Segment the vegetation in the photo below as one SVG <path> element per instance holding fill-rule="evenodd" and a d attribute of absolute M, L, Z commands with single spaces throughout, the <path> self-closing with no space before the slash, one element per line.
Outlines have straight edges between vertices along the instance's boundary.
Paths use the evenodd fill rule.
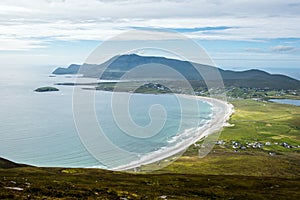
<path fill-rule="evenodd" d="M 28 165 L 24 165 L 12 162 L 6 159 L 2 158 L 0 158 L 0 169 L 6 169 L 18 167 L 23 167 Z"/>
<path fill-rule="evenodd" d="M 192 173 L 223 175 L 237 175 L 269 177 L 296 177 L 300 178 L 300 170 L 299 166 L 300 160 L 300 107 L 288 105 L 282 105 L 274 103 L 249 100 L 234 100 L 233 103 L 236 111 L 229 121 L 233 126 L 225 127 L 222 131 L 216 145 L 211 153 L 206 157 L 202 159 L 198 159 L 198 151 L 201 145 L 201 142 L 189 148 L 184 155 L 171 165 L 163 169 L 165 171 L 175 171 L 181 173 Z M 263 144 L 261 148 L 251 146 L 247 147 L 246 143 L 251 144 L 257 143 Z M 282 144 L 287 143 L 294 148 L 289 148 Z M 233 142 L 241 145 L 235 148 Z M 241 148 L 242 145 L 247 148 Z"/>
<path fill-rule="evenodd" d="M 0 182 L 0 199 L 98 199 L 196 199 L 297 199 L 299 196 L 299 179 L 295 178 L 283 178 L 267 177 L 249 176 L 219 175 L 188 174 L 173 173 L 155 174 L 134 174 L 113 172 L 95 169 L 89 169 L 81 170 L 77 173 L 67 174 L 60 168 L 15 168 L 7 170 L 0 170 L 1 177 Z M 24 190 L 15 189 L 20 188 Z"/>
<path fill-rule="evenodd" d="M 60 90 L 54 87 L 51 87 L 47 86 L 45 87 L 41 87 L 34 90 L 36 92 L 49 92 L 54 91 L 58 91 Z"/>
<path fill-rule="evenodd" d="M 294 99 L 300 99 L 300 90 L 286 90 L 282 89 L 278 90 L 265 88 L 264 89 L 256 88 L 228 87 L 226 91 L 227 96 L 233 98 L 252 99 L 267 100 L 276 98 L 277 99 L 281 98 Z"/>
<path fill-rule="evenodd" d="M 187 93 L 185 86 L 182 86 L 183 83 L 179 81 L 159 81 L 159 83 L 155 82 L 128 81 L 127 81 L 125 82 L 105 82 L 85 84 L 79 84 L 82 85 L 94 85 L 96 90 L 111 91 L 127 92 L 159 94 L 172 93 Z M 225 92 L 228 98 L 233 99 L 253 99 L 257 100 L 266 101 L 270 99 L 281 99 L 285 98 L 290 99 L 300 99 L 300 89 L 289 90 L 281 89 L 258 88 L 254 88 L 238 87 L 230 86 L 215 92 L 216 93 L 221 93 Z M 207 88 L 207 87 L 200 86 L 191 80 L 191 84 L 195 94 L 203 96 L 211 96 Z M 58 83 L 61 85 L 76 85 L 76 83 Z"/>
<path fill-rule="evenodd" d="M 198 158 L 199 143 L 190 147 L 183 156 L 165 168 L 151 173 L 140 173 L 136 174 L 121 172 L 113 172 L 97 169 L 38 168 L 13 166 L 9 169 L 0 169 L 0 199 L 43 199 L 47 198 L 60 199 L 76 199 L 80 198 L 87 199 L 300 199 L 300 170 L 299 166 L 300 160 L 299 148 L 287 148 L 281 145 L 285 142 L 295 146 L 300 145 L 300 107 L 253 100 L 232 100 L 236 111 L 229 121 L 233 126 L 224 128 L 219 139 L 226 142 L 215 146 L 209 155 L 202 159 Z M 258 142 L 264 144 L 263 148 L 256 148 L 236 149 L 232 148 L 232 141 L 242 144 Z M 143 167 L 145 171 L 150 167 L 156 167 L 152 165 Z M 264 145 L 270 141 L 271 145 Z M 269 155 L 270 151 L 276 154 Z"/>
<path fill-rule="evenodd" d="M 151 83 L 153 82 L 148 83 L 144 83 L 136 81 L 132 81 L 134 82 L 127 82 L 117 83 L 113 82 L 103 83 L 99 83 L 97 87 L 96 85 L 96 90 L 112 91 L 125 92 L 143 93 L 152 94 L 159 94 L 170 93 L 172 92 L 170 89 L 159 83 Z"/>
<path fill-rule="evenodd" d="M 300 106 L 280 105 L 276 103 L 258 101 L 248 100 L 235 100 L 231 102 L 235 107 L 236 113 L 231 118 L 229 122 L 235 126 L 231 127 L 227 127 L 224 129 L 220 138 L 227 141 L 239 141 L 244 143 L 248 142 L 260 142 L 264 144 L 269 141 L 271 145 L 266 145 L 262 148 L 267 151 L 286 152 L 298 151 L 299 153 L 300 148 L 285 148 L 283 145 L 284 142 L 296 147 L 300 145 Z"/>

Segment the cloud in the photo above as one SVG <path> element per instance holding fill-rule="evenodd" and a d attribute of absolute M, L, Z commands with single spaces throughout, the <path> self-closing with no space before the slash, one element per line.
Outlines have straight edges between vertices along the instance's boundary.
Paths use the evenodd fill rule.
<path fill-rule="evenodd" d="M 235 27 L 221 26 L 216 26 L 214 27 L 201 27 L 185 28 L 170 28 L 168 29 L 173 30 L 181 33 L 196 32 L 203 31 L 201 32 L 205 32 L 212 31 L 210 32 L 216 31 L 230 29 Z"/>
<path fill-rule="evenodd" d="M 272 47 L 269 49 L 274 52 L 282 53 L 293 52 L 297 50 L 297 48 L 293 46 L 287 46 L 280 45 Z"/>
<path fill-rule="evenodd" d="M 31 48 L 44 47 L 43 43 L 58 40 L 103 40 L 107 39 L 133 27 L 140 27 L 165 28 L 178 31 L 183 33 L 187 36 L 195 39 L 212 40 L 228 40 L 259 41 L 268 39 L 283 38 L 300 38 L 299 8 L 297 0 L 291 0 L 283 1 L 279 0 L 267 1 L 251 0 L 232 1 L 218 0 L 211 1 L 205 0 L 125 0 L 121 1 L 113 0 L 46 0 L 42 1 L 30 0 L 21 0 L 17 1 L 5 0 L 0 1 L 0 35 L 3 41 L 7 37 L 7 43 L 12 37 L 17 41 L 21 40 L 25 42 L 13 42 L 14 48 L 9 48 L 6 50 Z M 42 44 L 32 43 L 32 41 L 41 43 Z M 17 48 L 17 44 L 20 44 L 20 48 Z"/>
<path fill-rule="evenodd" d="M 19 39 L 13 38 L 0 38 L 0 51 L 24 51 L 32 49 L 42 48 L 46 48 L 45 43 L 39 40 L 26 39 L 26 40 Z"/>
<path fill-rule="evenodd" d="M 265 52 L 260 48 L 246 48 L 245 51 L 247 52 L 251 52 L 258 53 Z"/>
<path fill-rule="evenodd" d="M 268 47 L 262 48 L 257 48 L 255 47 L 247 48 L 246 47 L 245 52 L 257 53 L 262 54 L 270 53 L 268 54 L 272 55 L 272 53 L 293 53 L 299 50 L 298 49 L 298 48 L 294 46 L 280 45 L 276 45 L 278 46 L 274 46 L 267 48 Z"/>

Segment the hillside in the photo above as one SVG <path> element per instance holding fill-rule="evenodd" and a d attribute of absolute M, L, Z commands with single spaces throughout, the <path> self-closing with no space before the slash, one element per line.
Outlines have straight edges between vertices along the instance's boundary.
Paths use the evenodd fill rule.
<path fill-rule="evenodd" d="M 15 163 L 6 159 L 0 157 L 0 169 L 6 169 L 18 167 L 22 167 L 26 166 L 26 165 Z"/>
<path fill-rule="evenodd" d="M 168 66 L 177 71 L 194 84 L 197 82 L 197 86 L 201 87 L 205 86 L 203 79 L 195 69 L 195 65 L 201 71 L 209 74 L 215 71 L 216 68 L 206 65 L 179 60 L 161 57 L 145 56 L 141 56 L 134 54 L 130 54 L 128 55 L 124 55 L 116 56 L 105 62 L 99 65 L 91 64 L 76 65 L 72 64 L 67 68 L 58 68 L 53 71 L 53 74 L 61 75 L 62 74 L 74 74 L 79 73 L 85 75 L 83 76 L 111 80 L 116 80 L 123 76 L 127 72 L 137 66 L 149 64 L 158 64 Z M 217 68 L 224 82 L 224 85 L 228 87 L 261 88 L 277 89 L 294 90 L 300 88 L 300 81 L 297 80 L 284 75 L 272 74 L 259 70 L 234 71 Z M 215 80 L 215 77 L 211 76 L 211 80 Z"/>

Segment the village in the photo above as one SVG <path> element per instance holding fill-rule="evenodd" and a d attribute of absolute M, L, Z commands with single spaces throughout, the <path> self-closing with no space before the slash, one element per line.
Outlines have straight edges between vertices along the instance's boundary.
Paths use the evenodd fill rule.
<path fill-rule="evenodd" d="M 240 150 L 244 151 L 248 149 L 256 149 L 267 150 L 266 146 L 267 147 L 269 147 L 274 145 L 277 146 L 281 146 L 287 149 L 289 149 L 300 148 L 300 145 L 297 146 L 291 145 L 286 142 L 269 142 L 271 141 L 263 142 L 259 142 L 257 141 L 253 142 L 249 142 L 241 143 L 243 142 L 233 141 L 227 142 L 223 140 L 220 140 L 215 143 L 215 144 L 225 148 L 233 149 L 234 152 L 239 152 Z M 269 151 L 269 155 L 272 156 L 276 155 L 276 152 L 270 151 Z"/>

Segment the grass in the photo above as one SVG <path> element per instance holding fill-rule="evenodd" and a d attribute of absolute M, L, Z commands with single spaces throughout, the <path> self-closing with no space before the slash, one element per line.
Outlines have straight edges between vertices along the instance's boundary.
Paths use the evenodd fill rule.
<path fill-rule="evenodd" d="M 100 83 L 94 88 L 97 90 L 109 91 L 128 92 L 140 93 L 147 94 L 161 94 L 172 93 L 172 91 L 170 89 L 166 88 L 159 84 L 158 83 L 156 87 L 153 83 L 147 83 L 136 81 L 133 81 L 129 82 L 121 82 L 117 83 L 113 82 L 105 83 Z M 158 89 L 157 86 L 163 87 L 163 89 Z"/>
<path fill-rule="evenodd" d="M 299 178 L 283 178 L 250 176 L 222 175 L 204 175 L 199 173 L 193 174 L 168 173 L 160 174 L 136 174 L 112 172 L 94 169 L 86 169 L 79 173 L 67 174 L 63 172 L 61 168 L 16 168 L 8 170 L 0 170 L 1 177 L 0 182 L 1 186 L 19 187 L 25 189 L 22 191 L 17 191 L 0 187 L 0 199 L 10 199 L 14 198 L 19 199 L 86 199 L 119 199 L 123 198 L 130 199 L 161 199 L 165 196 L 169 199 L 214 199 L 218 198 L 227 199 L 266 199 L 270 198 L 283 199 L 288 196 L 291 199 L 296 199 L 299 195 Z"/>
<path fill-rule="evenodd" d="M 227 143 L 224 145 L 216 145 L 211 153 L 206 157 L 202 159 L 198 158 L 198 151 L 199 147 L 191 146 L 183 156 L 166 168 L 161 171 L 175 171 L 179 173 L 189 173 L 194 174 L 199 173 L 203 174 L 226 175 L 232 175 L 280 177 L 300 177 L 300 148 L 286 148 L 281 145 L 284 142 L 295 146 L 300 145 L 300 107 L 295 106 L 249 100 L 235 100 L 231 102 L 235 107 L 235 112 L 229 122 L 235 126 L 229 127 L 225 127 L 222 131 L 219 140 L 223 140 Z M 260 149 L 247 148 L 246 150 L 239 149 L 234 151 L 231 144 L 232 141 L 237 141 L 242 144 L 257 142 L 263 143 L 270 142 L 272 145 L 265 145 Z M 274 157 L 269 155 L 270 152 L 275 153 Z"/>
<path fill-rule="evenodd" d="M 300 100 L 300 96 L 298 95 L 296 95 L 286 94 L 282 96 L 279 96 L 273 95 L 272 94 L 267 97 L 270 99 L 289 99 Z M 299 94 L 299 89 L 298 92 Z"/>
<path fill-rule="evenodd" d="M 285 142 L 295 145 L 300 145 L 300 107 L 295 106 L 249 100 L 235 100 L 231 102 L 235 107 L 236 113 L 230 118 L 230 123 L 235 125 L 223 129 L 219 140 L 224 140 L 228 144 L 234 140 L 242 143 L 258 141 L 263 143 L 269 141 L 273 144 L 269 146 L 265 146 L 261 149 L 250 149 L 234 151 L 231 145 L 216 145 L 209 155 L 202 159 L 198 157 L 198 146 L 192 146 L 177 160 L 163 169 L 149 173 L 140 173 L 136 174 L 121 172 L 114 172 L 97 169 L 38 168 L 32 167 L 17 167 L 9 169 L 0 169 L 0 199 L 86 199 L 163 199 L 166 195 L 167 199 L 300 199 L 300 193 L 300 156 L 299 148 L 288 149 L 278 144 Z M 22 191 L 11 190 L 4 187 L 19 187 L 25 189 Z M 269 155 L 269 151 L 276 152 L 274 156 Z M 143 169 L 155 167 L 150 165 Z"/>
<path fill-rule="evenodd" d="M 231 127 L 226 127 L 222 132 L 220 139 L 226 140 L 228 141 L 232 140 L 248 142 L 253 141 L 258 141 L 265 142 L 269 141 L 273 143 L 276 142 L 278 143 L 287 142 L 294 146 L 300 145 L 300 107 L 287 105 L 281 105 L 276 103 L 264 102 L 249 100 L 238 100 L 230 102 L 235 106 L 236 112 L 231 118 L 229 122 L 235 126 Z M 274 150 L 290 152 L 296 149 L 289 149 L 283 148 L 279 145 L 272 145 L 274 148 Z"/>

